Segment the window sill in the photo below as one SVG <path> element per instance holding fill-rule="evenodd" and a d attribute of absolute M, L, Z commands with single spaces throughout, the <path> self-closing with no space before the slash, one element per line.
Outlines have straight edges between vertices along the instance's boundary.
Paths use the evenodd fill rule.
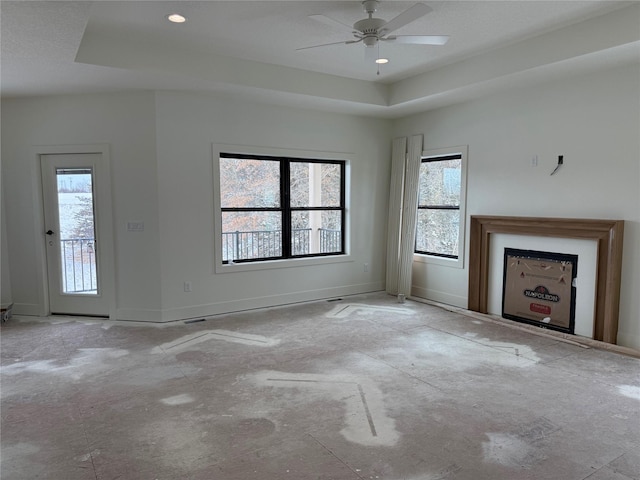
<path fill-rule="evenodd" d="M 455 259 L 414 253 L 413 260 L 415 262 L 426 264 L 438 265 L 453 268 L 463 269 L 464 265 L 463 258 L 459 257 Z"/>
<path fill-rule="evenodd" d="M 216 274 L 234 273 L 250 271 L 268 270 L 312 266 L 352 262 L 354 261 L 349 254 L 341 255 L 304 258 L 298 258 L 241 263 L 225 264 L 217 263 L 215 269 Z"/>

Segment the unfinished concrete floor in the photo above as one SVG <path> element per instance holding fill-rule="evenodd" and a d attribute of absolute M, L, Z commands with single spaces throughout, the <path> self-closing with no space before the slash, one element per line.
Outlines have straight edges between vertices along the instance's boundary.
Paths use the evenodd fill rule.
<path fill-rule="evenodd" d="M 216 317 L 203 322 L 137 326 L 125 322 L 81 321 L 65 318 L 37 321 L 15 318 L 2 327 L 2 384 L 1 479 L 78 479 L 347 480 L 380 479 L 390 480 L 485 479 L 624 480 L 640 478 L 640 360 L 605 351 L 588 349 L 410 301 L 402 305 L 383 293 Z"/>

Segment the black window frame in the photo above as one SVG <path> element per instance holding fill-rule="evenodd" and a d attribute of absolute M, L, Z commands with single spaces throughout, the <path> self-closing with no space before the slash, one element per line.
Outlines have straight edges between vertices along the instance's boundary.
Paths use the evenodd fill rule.
<path fill-rule="evenodd" d="M 281 256 L 265 257 L 242 259 L 222 260 L 222 264 L 263 262 L 287 259 L 321 257 L 345 255 L 346 221 L 346 160 L 308 158 L 281 156 L 244 154 L 227 152 L 220 152 L 219 157 L 242 160 L 253 160 L 276 161 L 280 163 L 280 207 L 226 207 L 220 206 L 220 214 L 227 212 L 280 212 L 282 229 L 281 242 Z M 336 207 L 325 206 L 321 207 L 292 207 L 290 200 L 291 181 L 290 176 L 290 166 L 292 162 L 326 164 L 336 164 L 340 166 L 340 205 Z M 292 254 L 292 213 L 298 211 L 339 211 L 341 215 L 340 251 L 303 254 Z M 221 228 L 220 236 L 224 233 Z"/>
<path fill-rule="evenodd" d="M 421 159 L 421 163 L 428 163 L 453 160 L 460 160 L 461 164 L 461 189 L 462 187 L 462 181 L 463 157 L 462 153 L 457 153 L 451 154 L 438 155 L 430 157 L 424 157 Z M 440 252 L 432 252 L 424 250 L 419 250 L 417 244 L 417 223 L 416 226 L 416 239 L 414 247 L 414 253 L 436 257 L 459 260 L 460 255 L 459 250 L 457 255 L 438 253 Z M 417 204 L 418 210 L 456 210 L 459 212 L 461 208 L 461 196 L 457 206 L 447 205 L 421 205 L 420 200 L 418 195 Z M 460 242 L 460 238 L 458 238 L 458 242 Z M 459 231 L 457 236 L 460 236 Z"/>

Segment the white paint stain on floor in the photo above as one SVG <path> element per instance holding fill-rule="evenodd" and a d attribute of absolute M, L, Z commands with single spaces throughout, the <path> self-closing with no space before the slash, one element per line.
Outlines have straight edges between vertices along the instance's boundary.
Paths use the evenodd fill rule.
<path fill-rule="evenodd" d="M 85 325 L 95 325 L 99 326 L 104 330 L 108 330 L 112 327 L 116 326 L 125 327 L 149 327 L 162 329 L 172 327 L 177 327 L 184 326 L 184 321 L 180 320 L 165 322 L 148 321 L 118 320 L 98 319 L 87 317 L 61 316 L 60 315 L 45 317 L 19 316 L 12 316 L 12 322 L 24 324 L 30 324 L 37 323 L 41 324 L 58 325 L 72 323 L 79 323 Z"/>
<path fill-rule="evenodd" d="M 446 332 L 436 340 L 431 332 L 416 332 L 411 339 L 409 344 L 406 348 L 385 349 L 386 354 L 405 356 L 407 351 L 416 353 L 415 365 L 422 363 L 426 360 L 440 361 L 439 357 L 450 358 L 452 362 L 447 362 L 447 367 L 460 371 L 471 369 L 483 364 L 522 368 L 533 366 L 541 360 L 536 353 L 530 346 L 516 343 L 496 341 L 481 337 L 474 333 L 457 335 Z M 469 341 L 465 343 L 460 343 L 461 338 Z"/>
<path fill-rule="evenodd" d="M 166 405 L 173 406 L 183 405 L 194 402 L 194 398 L 188 394 L 181 394 L 161 399 L 160 402 Z"/>
<path fill-rule="evenodd" d="M 368 379 L 349 375 L 332 375 L 291 373 L 275 371 L 264 371 L 248 376 L 253 382 L 262 387 L 306 389 L 322 392 L 332 399 L 343 403 L 345 410 L 344 414 L 345 426 L 340 432 L 348 441 L 367 446 L 394 446 L 398 441 L 400 436 L 395 427 L 395 420 L 387 415 L 382 392 L 377 385 Z"/>
<path fill-rule="evenodd" d="M 414 313 L 410 308 L 377 306 L 364 304 L 351 303 L 349 304 L 337 304 L 332 310 L 326 314 L 327 317 L 334 318 L 346 318 L 353 314 L 368 315 L 379 313 L 388 313 L 396 315 L 413 315 Z"/>
<path fill-rule="evenodd" d="M 544 459 L 544 456 L 534 447 L 516 435 L 501 433 L 487 433 L 488 441 L 482 443 L 483 455 L 486 462 L 499 464 L 507 467 L 518 468 L 527 468 Z"/>
<path fill-rule="evenodd" d="M 151 350 L 151 354 L 170 353 L 191 349 L 196 345 L 205 342 L 216 340 L 253 346 L 266 347 L 272 347 L 279 344 L 280 340 L 262 336 L 233 331 L 223 330 L 202 330 L 184 336 L 170 342 L 155 347 Z"/>
<path fill-rule="evenodd" d="M 625 396 L 633 399 L 640 400 L 640 386 L 628 385 L 619 385 L 618 388 L 619 393 L 620 393 Z"/>
<path fill-rule="evenodd" d="M 523 357 L 537 363 L 540 359 L 533 349 L 528 345 L 505 342 L 493 341 L 485 338 L 475 340 L 479 343 L 485 346 L 507 353 L 514 355 L 516 357 Z M 518 366 L 524 366 L 522 363 Z"/>
<path fill-rule="evenodd" d="M 40 451 L 40 447 L 31 443 L 23 442 L 18 443 L 10 444 L 2 444 L 2 461 L 8 461 L 15 457 L 25 456 L 37 453 Z"/>
<path fill-rule="evenodd" d="M 43 360 L 21 361 L 8 365 L 4 365 L 0 367 L 0 372 L 4 375 L 17 375 L 24 372 L 48 374 L 60 374 L 67 375 L 73 379 L 77 380 L 88 374 L 94 373 L 98 370 L 102 369 L 107 361 L 120 358 L 129 354 L 128 350 L 112 348 L 84 348 L 78 350 L 78 354 L 70 358 L 67 363 L 60 363 L 60 360 Z"/>

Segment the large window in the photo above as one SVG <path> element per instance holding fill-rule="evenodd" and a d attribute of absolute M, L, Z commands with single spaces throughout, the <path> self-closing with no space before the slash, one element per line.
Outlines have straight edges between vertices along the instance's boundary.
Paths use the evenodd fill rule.
<path fill-rule="evenodd" d="M 433 155 L 424 151 L 419 174 L 419 186 L 415 252 L 420 254 L 447 259 L 458 260 L 461 254 L 461 242 L 463 238 L 465 168 L 466 150 L 462 152 L 443 152 Z"/>
<path fill-rule="evenodd" d="M 299 257 L 321 256 L 344 254 L 345 196 L 345 162 L 337 160 L 318 160 L 229 153 L 221 153 L 219 161 L 222 238 L 222 260 L 225 264 Z"/>

